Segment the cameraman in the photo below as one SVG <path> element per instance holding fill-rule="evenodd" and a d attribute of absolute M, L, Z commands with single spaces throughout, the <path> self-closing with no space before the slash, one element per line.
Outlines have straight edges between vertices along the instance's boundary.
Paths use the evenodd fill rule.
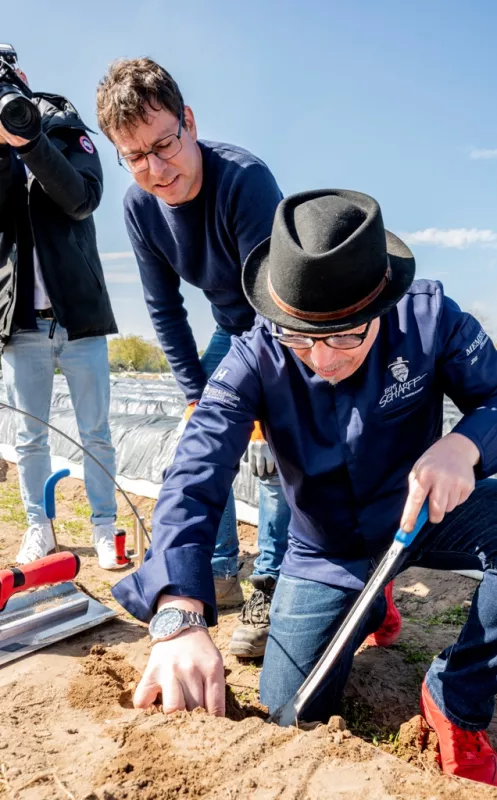
<path fill-rule="evenodd" d="M 29 92 L 26 75 L 17 67 L 15 51 L 5 45 L 9 59 L 0 46 L 0 66 L 4 67 L 2 81 L 10 83 L 5 74 L 18 77 L 41 116 L 41 133 L 31 139 L 12 135 L 0 121 L 0 346 L 5 386 L 9 403 L 48 422 L 55 368 L 59 367 L 67 380 L 82 443 L 114 476 L 115 458 L 108 421 L 110 387 L 106 335 L 117 331 L 98 254 L 92 213 L 100 203 L 103 186 L 101 163 L 85 126 L 72 104 L 59 95 Z M 43 487 L 51 471 L 47 426 L 23 416 L 18 419 L 16 445 L 21 493 L 29 524 L 16 558 L 22 565 L 46 555 L 56 546 L 43 504 Z M 117 568 L 114 545 L 116 506 L 114 486 L 95 463 L 85 455 L 84 466 L 86 490 L 92 510 L 93 540 L 101 568 Z"/>

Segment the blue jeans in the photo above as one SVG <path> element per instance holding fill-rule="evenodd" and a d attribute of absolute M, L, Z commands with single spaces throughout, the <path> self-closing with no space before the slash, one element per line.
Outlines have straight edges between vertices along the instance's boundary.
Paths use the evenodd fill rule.
<path fill-rule="evenodd" d="M 278 578 L 281 563 L 287 547 L 288 528 L 290 512 L 282 491 L 278 475 L 276 475 L 265 481 L 260 480 L 259 491 L 259 512 L 258 543 L 260 554 L 254 565 L 254 574 Z M 232 489 L 219 526 L 212 563 L 214 577 L 226 577 L 237 573 L 239 547 L 236 523 L 235 502 Z M 218 325 L 202 357 L 201 362 L 207 377 L 211 375 L 228 352 L 231 345 L 231 335 Z"/>
<path fill-rule="evenodd" d="M 14 332 L 2 355 L 3 376 L 9 404 L 49 422 L 54 373 L 56 366 L 65 374 L 75 412 L 81 442 L 115 477 L 115 452 L 112 445 L 108 419 L 110 395 L 109 369 L 106 338 L 102 336 L 85 338 L 69 342 L 65 328 L 56 325 L 53 339 L 48 338 L 52 320 L 37 320 L 38 330 L 18 330 Z M 21 494 L 29 525 L 48 521 L 43 508 L 43 491 L 45 482 L 51 473 L 51 463 L 48 439 L 49 431 L 47 426 L 18 414 L 16 444 Z M 114 485 L 101 469 L 85 454 L 84 459 L 85 486 L 92 511 L 91 521 L 95 524 L 106 524 L 114 521 L 117 510 Z"/>
<path fill-rule="evenodd" d="M 497 480 L 489 479 L 479 483 L 467 502 L 450 513 L 439 525 L 426 524 L 412 550 L 406 551 L 406 559 L 398 572 L 413 565 L 439 569 L 483 569 L 484 576 L 474 595 L 468 618 L 456 643 L 441 653 L 432 663 L 426 677 L 427 686 L 437 706 L 451 722 L 466 730 L 479 730 L 488 726 L 492 718 L 497 687 Z M 296 692 L 326 648 L 329 642 L 358 596 L 358 592 L 341 587 L 324 585 L 314 581 L 280 575 L 270 612 L 271 625 L 261 678 L 261 700 L 273 712 Z M 385 615 L 385 599 L 380 596 L 338 663 L 330 673 L 301 716 L 306 721 L 325 721 L 339 710 L 339 702 L 352 665 L 354 653 L 368 634 L 378 629 Z"/>
<path fill-rule="evenodd" d="M 259 511 L 258 538 L 259 556 L 255 559 L 253 574 L 278 579 L 280 567 L 287 548 L 288 538 L 288 530 L 290 519 L 290 510 L 283 493 L 278 473 L 274 472 L 269 478 L 259 480 Z"/>

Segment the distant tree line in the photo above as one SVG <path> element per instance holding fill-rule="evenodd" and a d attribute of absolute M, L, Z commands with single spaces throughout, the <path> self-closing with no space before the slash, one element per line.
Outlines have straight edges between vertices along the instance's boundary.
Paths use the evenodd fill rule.
<path fill-rule="evenodd" d="M 108 344 L 110 369 L 117 372 L 122 371 L 160 373 L 171 372 L 170 367 L 164 354 L 160 347 L 144 340 L 141 336 L 131 334 L 125 336 L 121 336 L 111 339 Z"/>

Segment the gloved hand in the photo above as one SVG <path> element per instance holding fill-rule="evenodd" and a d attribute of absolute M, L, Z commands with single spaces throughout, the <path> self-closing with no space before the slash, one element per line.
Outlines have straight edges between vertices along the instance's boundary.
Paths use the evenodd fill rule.
<path fill-rule="evenodd" d="M 247 452 L 247 459 L 252 473 L 260 478 L 264 479 L 270 477 L 275 471 L 275 462 L 268 444 L 265 440 L 260 423 L 256 421 Z"/>

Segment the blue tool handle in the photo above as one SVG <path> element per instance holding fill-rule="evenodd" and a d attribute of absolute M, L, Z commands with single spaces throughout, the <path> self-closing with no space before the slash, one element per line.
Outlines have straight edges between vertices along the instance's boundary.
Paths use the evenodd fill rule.
<path fill-rule="evenodd" d="M 58 481 L 70 475 L 70 469 L 62 469 L 52 474 L 47 480 L 44 487 L 44 507 L 45 513 L 48 519 L 52 520 L 56 518 L 55 501 L 55 488 Z"/>
<path fill-rule="evenodd" d="M 426 499 L 420 511 L 414 528 L 412 532 L 407 533 L 400 527 L 395 535 L 394 540 L 402 543 L 404 547 L 408 547 L 412 543 L 423 527 L 429 518 L 429 506 L 428 499 Z"/>

